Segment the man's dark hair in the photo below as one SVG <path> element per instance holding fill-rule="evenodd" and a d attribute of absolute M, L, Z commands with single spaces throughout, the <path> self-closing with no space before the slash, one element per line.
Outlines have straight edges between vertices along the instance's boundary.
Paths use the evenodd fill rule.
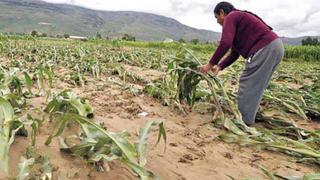
<path fill-rule="evenodd" d="M 219 3 L 215 6 L 214 13 L 218 15 L 220 14 L 220 10 L 222 9 L 226 15 L 230 13 L 231 11 L 236 10 L 237 10 L 232 4 L 228 2 L 223 1 Z M 257 15 L 249 11 L 245 11 L 247 10 L 243 11 L 244 12 L 248 13 L 254 16 L 260 20 L 262 22 L 271 30 L 272 30 L 272 27 L 271 27 L 267 24 Z"/>
<path fill-rule="evenodd" d="M 215 8 L 214 11 L 214 13 L 218 15 L 220 14 L 220 10 L 222 9 L 226 14 L 229 14 L 231 11 L 236 10 L 232 4 L 228 2 L 223 2 L 225 1 L 218 3 Z"/>

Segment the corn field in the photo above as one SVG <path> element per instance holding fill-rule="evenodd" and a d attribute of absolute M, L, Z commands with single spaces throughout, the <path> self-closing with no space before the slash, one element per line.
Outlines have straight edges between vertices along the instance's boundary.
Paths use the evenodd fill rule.
<path fill-rule="evenodd" d="M 291 59 L 289 58 L 301 59 L 307 61 L 314 61 L 319 62 L 320 60 L 320 52 L 319 54 L 320 47 L 318 46 L 288 46 L 284 49 L 286 49 L 285 54 L 285 58 Z"/>
<path fill-rule="evenodd" d="M 167 143 L 177 135 L 174 127 L 167 126 L 168 120 L 163 120 L 161 116 L 136 123 L 136 119 L 152 115 L 143 111 L 141 107 L 135 108 L 135 99 L 146 99 L 155 104 L 156 108 L 167 108 L 178 117 L 187 117 L 191 114 L 197 114 L 191 117 L 205 117 L 208 121 L 201 126 L 218 135 L 208 143 L 226 142 L 262 152 L 274 153 L 304 167 L 307 170 L 301 172 L 299 177 L 278 173 L 262 163 L 255 165 L 267 179 L 316 179 L 320 177 L 316 172 L 320 170 L 320 74 L 320 52 L 318 47 L 286 47 L 285 59 L 274 75 L 264 95 L 257 117 L 257 127 L 249 127 L 243 123 L 236 105 L 237 81 L 243 68 L 244 59 L 240 59 L 220 76 L 206 75 L 199 72 L 198 68 L 206 62 L 215 48 L 207 45 L 188 45 L 176 43 L 157 43 L 91 40 L 87 42 L 25 37 L 0 36 L 0 88 L 0 163 L 1 177 L 16 179 L 56 179 L 66 177 L 83 179 L 81 170 L 71 173 L 55 165 L 54 156 L 46 153 L 53 148 L 66 156 L 60 159 L 82 160 L 80 164 L 90 166 L 85 170 L 96 173 L 111 172 L 118 167 L 124 166 L 132 178 L 149 179 L 165 179 L 154 165 L 161 162 L 161 158 L 179 146 L 174 143 Z M 113 111 L 118 111 L 119 117 L 134 125 L 130 133 L 123 127 L 116 132 L 110 130 L 112 116 Z M 20 141 L 26 142 L 25 148 L 19 151 L 19 162 L 15 164 L 9 160 L 14 157 L 11 152 Z M 194 161 L 184 157 L 179 162 Z M 237 180 L 245 177 L 234 177 L 227 176 Z M 128 102 L 130 106 L 123 107 L 124 102 Z M 126 99 L 117 99 L 117 97 L 130 97 Z M 119 100 L 113 104 L 112 98 Z M 155 157 L 154 152 L 162 154 Z M 100 92 L 102 97 L 95 98 Z M 151 148 L 150 143 L 158 146 Z M 147 157 L 151 152 L 152 158 Z"/>

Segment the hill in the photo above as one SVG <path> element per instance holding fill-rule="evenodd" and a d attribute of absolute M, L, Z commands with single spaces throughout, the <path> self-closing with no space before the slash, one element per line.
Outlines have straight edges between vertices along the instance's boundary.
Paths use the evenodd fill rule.
<path fill-rule="evenodd" d="M 29 33 L 34 30 L 51 35 L 62 34 L 66 33 L 81 36 L 94 36 L 99 32 L 102 36 L 119 37 L 126 33 L 135 36 L 137 40 L 154 41 L 162 40 L 169 38 L 176 40 L 182 38 L 188 40 L 196 38 L 203 42 L 210 41 L 218 41 L 219 33 L 211 31 L 198 29 L 187 26 L 174 19 L 149 13 L 145 13 L 128 11 L 99 11 L 71 5 L 61 4 L 54 4 L 36 0 L 0 0 L 0 15 L 1 19 L 0 24 L 0 32 L 6 32 Z"/>

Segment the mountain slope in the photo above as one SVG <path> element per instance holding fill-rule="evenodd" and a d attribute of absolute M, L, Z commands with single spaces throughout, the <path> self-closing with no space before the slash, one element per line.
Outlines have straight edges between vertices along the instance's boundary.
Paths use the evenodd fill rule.
<path fill-rule="evenodd" d="M 163 40 L 166 38 L 171 38 L 177 40 L 181 38 L 189 40 L 196 38 L 202 41 L 217 41 L 220 34 L 212 31 L 201 30 L 184 25 L 174 19 L 152 14 L 146 13 L 127 11 L 119 11 L 115 12 L 111 11 L 98 11 L 70 5 L 60 4 L 53 4 L 35 0 L 0 0 L 0 32 L 18 32 L 29 33 L 34 30 L 52 35 L 68 33 L 69 34 L 83 36 L 95 36 L 97 32 L 104 36 L 115 36 L 119 37 L 126 33 L 130 34 L 141 40 L 151 41 L 158 40 Z"/>

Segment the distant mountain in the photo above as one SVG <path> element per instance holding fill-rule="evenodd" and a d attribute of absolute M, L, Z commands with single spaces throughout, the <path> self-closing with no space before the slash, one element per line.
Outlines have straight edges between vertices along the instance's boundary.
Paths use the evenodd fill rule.
<path fill-rule="evenodd" d="M 154 41 L 161 41 L 170 38 L 176 40 L 182 38 L 186 40 L 197 39 L 204 42 L 208 41 L 212 42 L 217 41 L 219 37 L 219 33 L 211 31 L 193 28 L 182 24 L 176 20 L 167 17 L 146 13 L 127 11 L 101 11 L 93 10 L 77 6 L 62 4 L 53 4 L 38 0 L 0 0 L 0 32 L 8 32 L 29 33 L 33 30 L 52 35 L 68 33 L 67 34 L 82 36 L 95 36 L 98 31 L 102 36 L 119 37 L 126 33 L 135 36 L 137 40 Z"/>
<path fill-rule="evenodd" d="M 307 38 L 308 36 L 302 36 L 304 37 L 291 38 L 285 37 L 281 37 L 282 40 L 284 44 L 293 45 L 300 45 L 302 44 L 302 40 Z M 314 38 L 318 38 L 318 40 L 320 40 L 320 36 L 310 36 L 310 37 Z"/>

